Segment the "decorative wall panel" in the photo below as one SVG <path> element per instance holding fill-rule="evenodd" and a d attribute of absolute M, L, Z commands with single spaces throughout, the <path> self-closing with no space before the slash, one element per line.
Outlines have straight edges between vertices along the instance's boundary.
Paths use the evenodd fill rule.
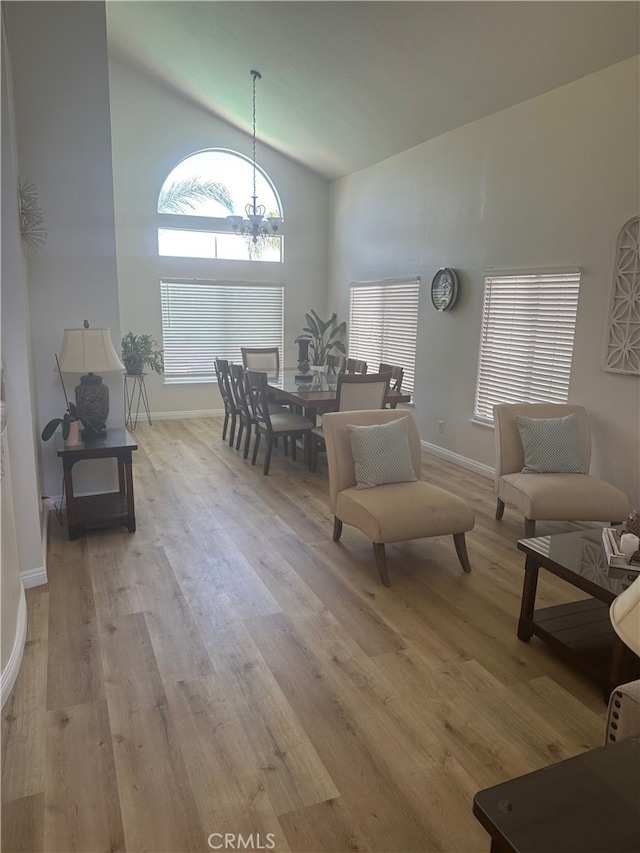
<path fill-rule="evenodd" d="M 640 375 L 640 216 L 636 216 L 627 221 L 620 231 L 617 243 L 604 363 L 604 370 L 612 372 L 636 375 Z"/>

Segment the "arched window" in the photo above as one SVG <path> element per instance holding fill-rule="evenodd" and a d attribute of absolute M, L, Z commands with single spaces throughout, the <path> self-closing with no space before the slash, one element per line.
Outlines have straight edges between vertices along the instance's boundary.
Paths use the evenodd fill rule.
<path fill-rule="evenodd" d="M 283 239 L 281 235 L 270 237 L 256 244 L 231 232 L 225 217 L 231 214 L 244 215 L 253 190 L 253 163 L 242 155 L 224 149 L 212 149 L 198 152 L 187 157 L 175 166 L 166 179 L 159 194 L 157 211 L 165 221 L 158 227 L 158 249 L 161 256 L 278 262 L 282 262 Z M 259 203 L 265 205 L 267 214 L 282 217 L 282 208 L 275 189 L 265 174 L 258 167 L 256 177 L 256 190 Z"/>

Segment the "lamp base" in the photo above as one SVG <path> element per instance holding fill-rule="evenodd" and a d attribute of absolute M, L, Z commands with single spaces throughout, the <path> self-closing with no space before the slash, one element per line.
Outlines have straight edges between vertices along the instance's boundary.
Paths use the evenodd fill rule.
<path fill-rule="evenodd" d="M 75 388 L 76 404 L 80 418 L 85 424 L 98 424 L 98 428 L 85 427 L 82 431 L 83 440 L 91 440 L 97 438 L 103 438 L 107 435 L 105 425 L 109 412 L 109 387 L 104 384 L 100 375 L 90 373 L 80 378 L 80 382 Z"/>

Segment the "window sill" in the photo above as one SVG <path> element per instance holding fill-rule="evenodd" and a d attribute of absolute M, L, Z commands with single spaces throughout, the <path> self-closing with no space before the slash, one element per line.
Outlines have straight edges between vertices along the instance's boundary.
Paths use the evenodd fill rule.
<path fill-rule="evenodd" d="M 216 384 L 216 377 L 190 377 L 186 376 L 184 377 L 165 377 L 163 381 L 163 385 L 176 385 L 207 384 Z"/>
<path fill-rule="evenodd" d="M 472 425 L 478 427 L 489 430 L 495 430 L 495 424 L 492 422 L 482 420 L 474 418 L 473 417 L 470 421 Z"/>

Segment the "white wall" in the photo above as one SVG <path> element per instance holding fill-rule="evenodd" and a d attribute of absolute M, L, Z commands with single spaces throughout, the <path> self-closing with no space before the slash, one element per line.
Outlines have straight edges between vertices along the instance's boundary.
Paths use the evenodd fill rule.
<path fill-rule="evenodd" d="M 16 123 L 17 157 L 20 175 L 38 188 L 48 234 L 46 246 L 27 263 L 36 401 L 37 434 L 48 420 L 64 413 L 64 399 L 53 356 L 60 350 L 64 327 L 80 326 L 86 317 L 93 326 L 111 326 L 113 341 L 119 341 L 119 309 L 116 271 L 105 9 L 102 2 L 34 2 L 3 4 L 11 61 Z M 115 469 L 106 459 L 73 471 L 76 492 L 108 490 L 115 481 Z M 60 495 L 62 472 L 53 442 L 39 443 L 42 462 L 42 488 L 47 495 Z M 123 426 L 122 375 L 106 374 L 105 379 L 111 390 L 110 426 Z M 65 377 L 71 396 L 78 377 Z"/>
<path fill-rule="evenodd" d="M 258 142 L 257 159 L 278 190 L 285 218 L 285 260 L 283 264 L 215 260 L 197 261 L 157 257 L 157 196 L 166 177 L 176 163 L 197 150 L 221 147 L 251 156 L 251 138 L 111 56 L 110 71 L 116 229 L 122 332 L 149 333 L 160 343 L 162 339 L 159 283 L 162 274 L 184 277 L 270 281 L 285 281 L 285 366 L 297 365 L 297 346 L 292 342 L 302 329 L 304 314 L 312 307 L 324 313 L 326 304 L 328 213 L 328 183 Z M 146 380 L 152 414 L 164 414 L 214 411 L 223 408 L 215 384 L 164 385 L 162 378 L 152 373 Z M 247 69 L 247 111 L 250 107 L 250 77 Z"/>
<path fill-rule="evenodd" d="M 6 366 L 7 432 L 12 438 L 10 443 L 11 465 L 13 472 L 13 489 L 2 483 L 3 502 L 8 499 L 10 490 L 14 504 L 11 522 L 18 544 L 16 569 L 31 578 L 38 576 L 44 580 L 45 575 L 41 533 L 42 515 L 37 464 L 39 441 L 36 436 L 32 402 L 31 337 L 28 313 L 26 272 L 21 251 L 17 189 L 18 178 L 16 165 L 11 102 L 10 59 L 3 27 L 2 76 L 2 253 L 1 257 L 2 291 L 1 313 L 2 325 L 2 352 Z M 3 591 L 3 624 L 5 615 L 5 597 Z M 3 561 L 2 572 L 11 570 Z"/>
<path fill-rule="evenodd" d="M 347 315 L 349 281 L 418 274 L 423 277 L 416 372 L 415 409 L 422 440 L 486 466 L 494 467 L 494 432 L 472 424 L 484 271 L 490 268 L 505 269 L 576 265 L 583 268 L 569 401 L 585 405 L 591 416 L 593 439 L 592 471 L 625 490 L 634 506 L 640 504 L 640 383 L 638 378 L 607 373 L 601 370 L 617 234 L 622 225 L 639 210 L 639 62 L 638 57 L 456 130 L 339 181 L 331 186 L 330 281 L 329 306 Z M 429 286 L 434 272 L 444 265 L 458 270 L 462 295 L 453 311 L 439 315 L 430 303 Z M 437 420 L 445 421 L 444 435 L 437 434 Z"/>

